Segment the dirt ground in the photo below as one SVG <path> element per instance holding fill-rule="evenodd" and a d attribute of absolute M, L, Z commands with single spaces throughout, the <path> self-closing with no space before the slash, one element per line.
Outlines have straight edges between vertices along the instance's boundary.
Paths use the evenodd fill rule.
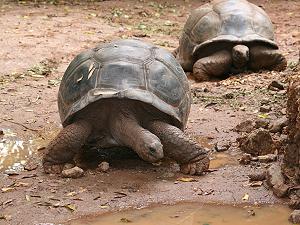
<path fill-rule="evenodd" d="M 275 203 L 284 204 L 285 200 L 278 199 L 264 186 L 253 187 L 249 185 L 247 174 L 263 169 L 264 165 L 239 165 L 237 159 L 242 155 L 236 144 L 236 139 L 239 135 L 231 129 L 244 120 L 265 117 L 274 120 L 285 115 L 286 89 L 282 91 L 269 90 L 268 86 L 274 79 L 287 85 L 288 77 L 293 73 L 292 68 L 299 59 L 300 31 L 300 2 L 296 0 L 256 0 L 251 2 L 261 6 L 269 15 L 274 24 L 276 37 L 279 46 L 288 60 L 288 69 L 282 72 L 247 73 L 218 82 L 196 83 L 190 79 L 194 99 L 186 132 L 210 150 L 217 143 L 230 142 L 230 149 L 221 155 L 211 153 L 212 163 L 216 169 L 204 176 L 196 177 L 190 182 L 184 182 L 176 179 L 185 177 L 177 171 L 177 167 L 171 163 L 156 166 L 143 162 L 131 154 L 109 156 L 110 170 L 106 173 L 93 170 L 87 170 L 84 177 L 72 180 L 44 174 L 40 165 L 30 171 L 21 171 L 13 175 L 0 174 L 0 224 L 23 224 L 57 223 L 81 216 L 128 208 L 141 208 L 155 204 L 174 204 L 180 201 L 213 202 L 228 204 L 250 203 L 255 204 Z M 57 109 L 56 99 L 60 80 L 66 68 L 75 55 L 98 44 L 121 38 L 133 37 L 152 42 L 173 51 L 177 45 L 180 32 L 190 11 L 208 1 L 191 0 L 159 1 L 107 0 L 109 1 L 82 2 L 74 3 L 51 1 L 44 3 L 21 1 L 1 1 L 0 16 L 0 63 L 2 67 L 0 74 L 0 129 L 13 131 L 23 141 L 39 139 L 39 150 L 35 161 L 39 163 L 43 148 L 61 127 Z M 262 101 L 272 108 L 267 114 L 259 111 Z M 248 200 L 242 200 L 246 193 L 250 196 Z"/>

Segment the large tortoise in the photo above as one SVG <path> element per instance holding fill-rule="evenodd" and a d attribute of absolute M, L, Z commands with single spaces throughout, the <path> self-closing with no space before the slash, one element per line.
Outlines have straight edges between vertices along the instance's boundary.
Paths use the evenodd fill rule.
<path fill-rule="evenodd" d="M 244 0 L 215 0 L 210 4 L 206 4 L 193 11 L 189 17 L 185 25 L 179 42 L 179 46 L 174 53 L 185 71 L 193 72 L 196 79 L 200 81 L 207 80 L 211 78 L 221 77 L 230 73 L 238 73 L 247 70 L 257 71 L 263 69 L 282 71 L 286 68 L 287 62 L 284 56 L 279 52 L 278 47 L 274 39 L 274 33 L 272 23 L 265 11 L 257 6 Z"/>
<path fill-rule="evenodd" d="M 183 133 L 190 109 L 191 101 L 189 86 L 185 73 L 172 54 L 151 44 L 129 39 L 112 42 L 81 53 L 71 62 L 64 75 L 59 89 L 58 100 L 58 107 L 63 129 L 53 141 L 47 146 L 45 155 L 43 159 L 43 166 L 46 173 L 60 173 L 64 163 L 71 161 L 78 152 L 86 145 L 95 145 L 100 148 L 108 148 L 118 146 L 123 146 L 131 148 L 144 160 L 150 162 L 158 162 L 164 155 L 177 161 L 181 166 L 182 173 L 199 175 L 208 168 L 209 160 L 206 151 Z"/>

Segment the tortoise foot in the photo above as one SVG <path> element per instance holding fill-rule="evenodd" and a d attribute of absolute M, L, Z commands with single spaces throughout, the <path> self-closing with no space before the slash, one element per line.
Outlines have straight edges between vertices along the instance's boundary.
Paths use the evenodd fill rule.
<path fill-rule="evenodd" d="M 183 163 L 180 167 L 180 169 L 183 174 L 196 175 L 201 175 L 206 171 L 207 171 L 209 167 L 209 163 L 210 161 L 208 157 L 204 157 L 206 158 L 200 160 L 184 164 Z"/>

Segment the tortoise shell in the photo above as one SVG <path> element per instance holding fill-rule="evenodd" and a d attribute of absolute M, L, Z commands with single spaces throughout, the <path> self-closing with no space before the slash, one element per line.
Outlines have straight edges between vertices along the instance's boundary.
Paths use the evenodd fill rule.
<path fill-rule="evenodd" d="M 137 40 L 131 39 L 126 40 L 121 40 L 106 44 L 101 45 L 93 49 L 81 53 L 75 57 L 66 70 L 59 88 L 58 99 L 58 106 L 60 116 L 63 126 L 70 124 L 73 116 L 78 112 L 93 102 L 109 98 L 123 98 L 141 101 L 150 104 L 165 114 L 169 115 L 177 121 L 178 126 L 181 130 L 185 127 L 190 109 L 191 102 L 191 98 L 189 86 L 187 78 L 182 68 L 171 53 L 154 45 Z"/>
<path fill-rule="evenodd" d="M 271 46 L 277 49 L 278 47 L 274 40 L 274 32 L 272 23 L 270 19 L 263 9 L 245 0 L 215 0 L 210 4 L 206 4 L 194 10 L 189 17 L 184 27 L 179 43 L 179 49 L 177 57 L 184 70 L 191 71 L 194 61 L 194 56 L 205 47 L 211 44 L 218 45 L 218 41 L 220 43 L 229 42 L 239 44 L 239 43 L 260 42 Z"/>

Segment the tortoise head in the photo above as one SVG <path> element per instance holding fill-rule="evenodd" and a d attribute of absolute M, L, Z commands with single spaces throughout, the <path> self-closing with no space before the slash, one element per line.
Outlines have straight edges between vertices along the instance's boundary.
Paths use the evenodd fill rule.
<path fill-rule="evenodd" d="M 245 45 L 235 45 L 232 49 L 232 59 L 234 67 L 238 69 L 242 69 L 242 68 L 246 67 L 247 64 L 249 60 L 249 48 Z"/>

